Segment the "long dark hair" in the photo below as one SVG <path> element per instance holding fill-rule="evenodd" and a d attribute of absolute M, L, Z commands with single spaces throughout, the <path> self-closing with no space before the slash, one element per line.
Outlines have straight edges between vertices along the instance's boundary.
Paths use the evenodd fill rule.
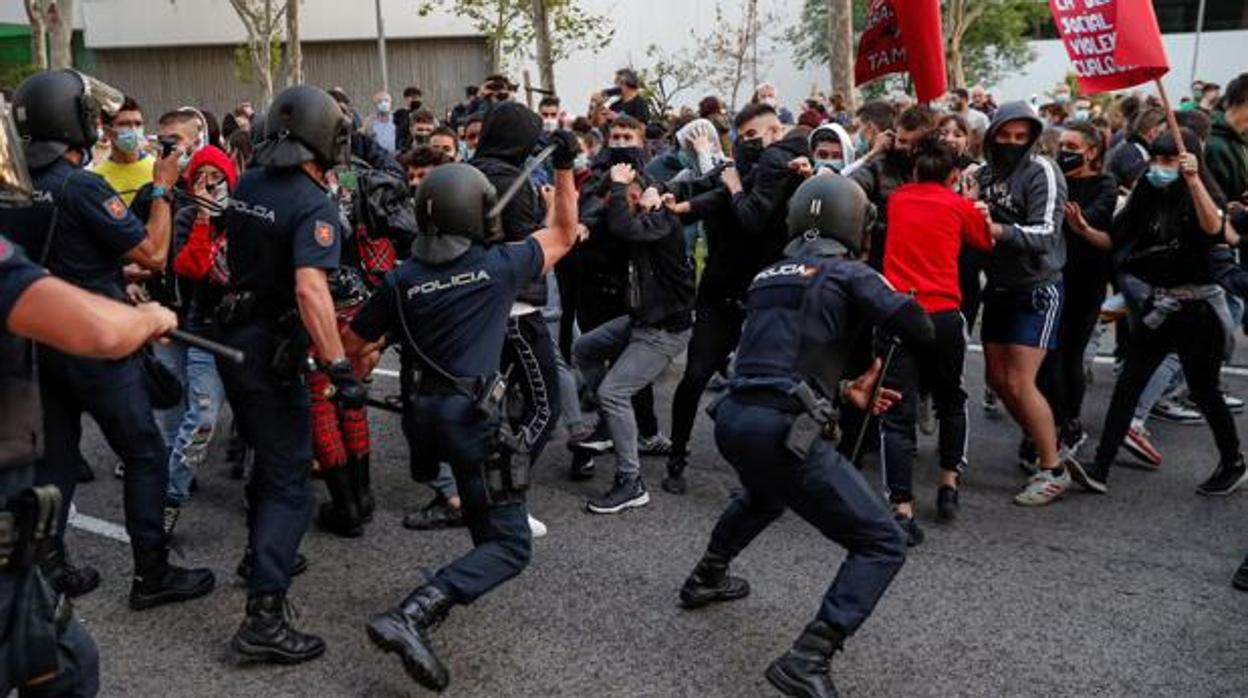
<path fill-rule="evenodd" d="M 1089 163 L 1094 171 L 1099 172 L 1104 170 L 1106 155 L 1106 145 L 1103 133 L 1090 122 L 1084 121 L 1068 125 L 1066 129 L 1080 134 L 1085 144 L 1096 150 L 1096 158 Z"/>

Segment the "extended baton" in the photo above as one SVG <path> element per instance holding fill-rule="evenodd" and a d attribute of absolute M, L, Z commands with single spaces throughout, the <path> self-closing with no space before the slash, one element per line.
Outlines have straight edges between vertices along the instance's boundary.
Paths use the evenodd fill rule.
<path fill-rule="evenodd" d="M 181 342 L 227 360 L 237 365 L 242 365 L 245 360 L 245 352 L 181 330 L 173 330 L 166 335 L 171 339 Z"/>
<path fill-rule="evenodd" d="M 884 388 L 885 379 L 897 348 L 901 343 L 895 336 L 891 342 L 867 408 L 865 417 L 857 438 L 850 461 L 856 465 L 873 415 L 874 409 Z"/>
<path fill-rule="evenodd" d="M 519 192 L 521 188 L 529 182 L 529 178 L 537 168 L 543 164 L 553 153 L 556 149 L 556 145 L 550 145 L 541 151 L 531 160 L 499 199 L 496 204 L 486 216 L 490 218 L 500 215 L 512 198 Z"/>

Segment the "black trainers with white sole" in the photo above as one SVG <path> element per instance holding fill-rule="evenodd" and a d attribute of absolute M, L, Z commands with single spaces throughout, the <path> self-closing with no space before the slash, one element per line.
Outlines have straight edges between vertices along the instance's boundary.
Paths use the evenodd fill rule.
<path fill-rule="evenodd" d="M 613 514 L 621 512 L 627 509 L 646 506 L 650 500 L 649 495 L 640 477 L 636 475 L 629 476 L 623 475 L 618 475 L 611 489 L 602 495 L 590 499 L 587 503 L 587 508 L 589 512 L 597 514 Z"/>
<path fill-rule="evenodd" d="M 1223 496 L 1230 495 L 1248 480 L 1248 470 L 1242 453 L 1234 463 L 1220 463 L 1206 481 L 1197 487 L 1197 492 L 1202 495 L 1209 496 Z"/>

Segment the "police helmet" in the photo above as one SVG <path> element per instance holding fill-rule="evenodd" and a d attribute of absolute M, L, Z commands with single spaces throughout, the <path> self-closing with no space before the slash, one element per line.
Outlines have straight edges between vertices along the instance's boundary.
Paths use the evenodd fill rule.
<path fill-rule="evenodd" d="M 352 124 L 339 105 L 328 93 L 317 87 L 304 85 L 287 88 L 276 97 L 268 109 L 264 130 L 265 138 L 255 151 L 253 158 L 255 164 L 270 167 L 293 167 L 308 161 L 314 161 L 326 168 L 348 162 Z"/>
<path fill-rule="evenodd" d="M 73 69 L 41 72 L 26 79 L 15 91 L 13 110 L 18 132 L 23 139 L 26 159 L 30 167 L 37 169 L 50 165 L 68 151 L 90 149 L 97 141 L 96 119 L 100 112 L 113 115 L 121 106 L 125 98 L 119 91 Z"/>
<path fill-rule="evenodd" d="M 413 246 L 413 256 L 429 264 L 446 264 L 467 252 L 473 242 L 493 243 L 502 238 L 501 223 L 497 215 L 489 216 L 497 201 L 497 192 L 485 175 L 472 166 L 461 163 L 452 163 L 435 168 L 422 181 L 415 194 L 416 217 L 419 230 Z"/>
<path fill-rule="evenodd" d="M 819 238 L 834 240 L 855 255 L 860 252 L 865 232 L 873 221 L 874 210 L 860 187 L 852 181 L 839 175 L 819 175 L 807 179 L 796 191 L 790 199 L 787 217 L 788 230 L 791 239 L 804 238 L 811 240 Z"/>

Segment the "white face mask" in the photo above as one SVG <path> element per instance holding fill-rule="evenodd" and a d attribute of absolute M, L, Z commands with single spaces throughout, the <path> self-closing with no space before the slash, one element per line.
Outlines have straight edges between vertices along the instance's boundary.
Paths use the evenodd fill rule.
<path fill-rule="evenodd" d="M 391 109 L 391 102 L 388 100 L 382 100 L 377 103 L 377 112 L 384 115 L 390 113 Z"/>
<path fill-rule="evenodd" d="M 557 130 L 559 122 L 557 118 L 553 118 L 549 119 L 543 119 L 543 130 L 547 133 L 551 133 Z"/>
<path fill-rule="evenodd" d="M 229 205 L 229 191 L 227 182 L 223 181 L 212 190 L 209 193 L 219 210 L 211 212 L 210 216 L 215 217 L 221 215 Z"/>

